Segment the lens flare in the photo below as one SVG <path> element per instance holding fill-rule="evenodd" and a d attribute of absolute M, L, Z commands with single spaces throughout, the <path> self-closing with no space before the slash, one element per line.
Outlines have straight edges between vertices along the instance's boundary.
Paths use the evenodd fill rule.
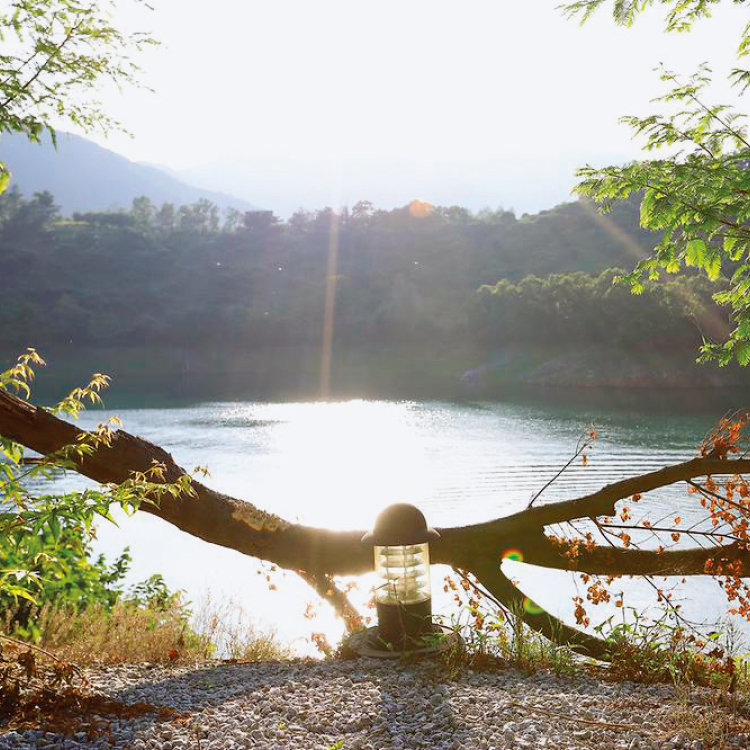
<path fill-rule="evenodd" d="M 326 401 L 330 396 L 331 366 L 336 294 L 338 275 L 337 276 L 339 241 L 339 217 L 333 212 L 331 217 L 327 263 L 324 316 L 323 327 L 323 340 L 320 365 L 320 398 Z"/>
<path fill-rule="evenodd" d="M 542 614 L 545 610 L 528 597 L 524 597 L 523 606 L 524 611 L 528 614 L 533 615 L 537 615 Z"/>
<path fill-rule="evenodd" d="M 415 218 L 424 218 L 428 216 L 432 213 L 433 207 L 430 203 L 416 199 L 408 203 L 408 210 L 411 216 Z"/>
<path fill-rule="evenodd" d="M 523 554 L 521 550 L 517 548 L 509 548 L 503 552 L 501 556 L 501 560 L 505 560 L 507 559 L 519 562 L 523 562 Z"/>

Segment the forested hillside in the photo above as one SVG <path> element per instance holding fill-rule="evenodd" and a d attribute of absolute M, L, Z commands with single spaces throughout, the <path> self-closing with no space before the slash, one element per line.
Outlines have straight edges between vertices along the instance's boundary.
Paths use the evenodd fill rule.
<path fill-rule="evenodd" d="M 51 194 L 39 194 L 28 200 L 13 190 L 0 198 L 0 244 L 5 280 L 0 335 L 8 343 L 72 341 L 81 344 L 175 342 L 195 345 L 218 338 L 249 343 L 260 340 L 313 341 L 320 335 L 329 247 L 335 237 L 338 243 L 337 337 L 369 341 L 405 340 L 464 336 L 475 291 L 483 284 L 494 284 L 501 278 L 518 281 L 526 276 L 575 271 L 599 272 L 611 266 L 627 267 L 633 264 L 631 244 L 648 243 L 630 207 L 611 217 L 615 232 L 604 231 L 579 204 L 567 204 L 548 212 L 518 219 L 509 211 L 488 212 L 475 216 L 460 208 L 439 208 L 426 215 L 408 208 L 378 212 L 365 202 L 338 216 L 328 209 L 312 213 L 297 213 L 285 224 L 264 212 L 222 214 L 207 201 L 177 208 L 167 204 L 157 208 L 144 198 L 135 201 L 129 213 L 86 213 L 62 220 Z"/>
<path fill-rule="evenodd" d="M 568 203 L 536 215 L 519 217 L 504 210 L 471 213 L 459 207 L 432 208 L 418 202 L 394 211 L 378 211 L 365 201 L 345 211 L 298 212 L 284 223 L 268 212 L 221 212 L 207 200 L 181 207 L 136 199 L 129 212 L 76 214 L 64 219 L 48 192 L 27 199 L 12 190 L 0 197 L 0 259 L 3 271 L 3 302 L 0 312 L 0 340 L 5 358 L 29 344 L 42 348 L 64 344 L 70 352 L 89 347 L 177 347 L 192 362 L 207 360 L 200 352 L 264 352 L 267 368 L 270 347 L 299 347 L 320 350 L 327 269 L 332 246 L 337 250 L 334 342 L 339 351 L 356 349 L 376 355 L 385 348 L 405 347 L 418 359 L 418 352 L 455 351 L 468 346 L 491 353 L 507 346 L 567 348 L 596 345 L 642 350 L 645 346 L 692 357 L 702 335 L 719 331 L 722 317 L 710 300 L 711 284 L 697 277 L 659 285 L 636 298 L 625 287 L 612 286 L 613 268 L 629 268 L 655 239 L 639 229 L 635 204 L 624 204 L 604 218 L 582 203 Z"/>

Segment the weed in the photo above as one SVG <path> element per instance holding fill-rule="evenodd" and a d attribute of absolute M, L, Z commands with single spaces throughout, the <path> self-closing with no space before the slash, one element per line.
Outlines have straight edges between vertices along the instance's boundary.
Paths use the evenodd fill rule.
<path fill-rule="evenodd" d="M 624 611 L 621 623 L 613 624 L 612 616 L 596 628 L 599 635 L 604 637 L 609 646 L 610 658 L 607 674 L 611 679 L 636 681 L 646 683 L 670 682 L 677 687 L 684 685 L 697 685 L 720 688 L 729 692 L 735 692 L 738 679 L 738 660 L 728 654 L 718 643 L 723 635 L 717 631 L 702 640 L 692 634 L 688 635 L 682 627 L 669 624 L 664 619 L 653 622 L 646 621 L 637 611 L 631 610 L 632 621 L 626 621 Z"/>
<path fill-rule="evenodd" d="M 81 665 L 143 662 L 162 663 L 195 663 L 217 657 L 240 661 L 249 661 L 288 658 L 289 651 L 278 643 L 273 633 L 260 632 L 253 628 L 243 610 L 229 601 L 216 604 L 207 597 L 193 614 L 176 598 L 171 597 L 164 600 L 121 600 L 111 609 L 102 605 L 91 606 L 81 611 L 67 608 L 55 608 L 50 605 L 31 609 L 30 616 L 36 644 L 61 658 Z M 1 629 L 8 635 L 25 635 L 14 633 L 12 612 L 6 612 Z"/>
<path fill-rule="evenodd" d="M 239 661 L 254 661 L 287 659 L 291 657 L 291 649 L 280 644 L 274 631 L 260 631 L 254 627 L 244 609 L 229 598 L 219 602 L 213 600 L 208 593 L 199 603 L 196 611 L 191 617 L 191 625 L 199 635 L 204 659 L 215 657 Z"/>
<path fill-rule="evenodd" d="M 750 732 L 750 713 L 747 700 L 722 691 L 705 692 L 698 697 L 694 692 L 681 687 L 677 692 L 678 701 L 675 709 L 670 715 L 663 729 L 665 739 L 677 734 L 691 740 L 700 740 L 702 747 L 723 750 L 737 746 L 736 742 L 730 742 L 731 738 L 739 734 Z"/>
<path fill-rule="evenodd" d="M 442 663 L 449 677 L 457 677 L 465 668 L 480 669 L 490 669 L 502 667 L 513 667 L 531 673 L 546 669 L 558 675 L 571 673 L 575 667 L 573 652 L 567 647 L 557 645 L 529 629 L 524 623 L 521 611 L 509 610 L 479 611 L 477 607 L 472 607 L 452 619 L 449 630 L 453 643 L 451 647 L 441 652 Z"/>

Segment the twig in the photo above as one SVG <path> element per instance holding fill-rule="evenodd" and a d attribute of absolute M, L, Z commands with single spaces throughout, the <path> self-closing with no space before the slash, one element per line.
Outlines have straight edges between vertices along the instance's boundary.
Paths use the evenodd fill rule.
<path fill-rule="evenodd" d="M 683 534 L 694 536 L 704 536 L 713 539 L 717 536 L 730 539 L 734 541 L 740 541 L 740 539 L 731 534 L 712 531 L 698 531 L 682 530 L 676 527 L 645 526 L 634 524 L 609 524 L 601 523 L 597 524 L 600 528 L 623 529 L 645 531 Z"/>
<path fill-rule="evenodd" d="M 536 500 L 541 496 L 543 492 L 559 478 L 586 449 L 592 445 L 592 440 L 585 440 L 579 446 L 574 454 L 542 488 L 532 497 L 527 507 L 527 508 L 531 508 Z"/>
<path fill-rule="evenodd" d="M 544 714 L 570 722 L 596 726 L 600 727 L 625 731 L 638 731 L 643 729 L 642 725 L 614 723 L 573 717 L 566 714 L 514 701 L 509 701 L 509 705 L 521 709 Z"/>
<path fill-rule="evenodd" d="M 45 655 L 59 663 L 69 665 L 76 671 L 79 676 L 83 676 L 83 673 L 80 667 L 73 663 L 67 662 L 49 651 L 34 644 L 28 643 L 11 637 L 4 634 L 0 633 L 0 639 L 10 642 L 22 647 L 32 649 Z"/>
<path fill-rule="evenodd" d="M 711 497 L 722 502 L 735 509 L 740 511 L 746 515 L 748 511 L 748 508 L 738 504 L 719 494 L 714 492 L 691 480 L 686 480 L 686 483 L 696 489 L 701 495 L 708 500 Z"/>
<path fill-rule="evenodd" d="M 484 588 L 479 586 L 476 582 L 471 580 L 468 572 L 455 567 L 452 567 L 453 572 L 467 582 L 481 598 L 489 599 L 497 608 L 509 616 L 511 614 L 505 605 L 503 605 L 500 601 Z"/>
<path fill-rule="evenodd" d="M 670 601 L 671 597 L 665 596 L 663 592 L 656 584 L 650 575 L 643 574 L 639 577 L 648 584 L 657 594 L 657 604 L 663 600 L 665 602 L 664 617 L 670 614 L 679 622 L 682 622 L 686 628 L 695 630 L 695 626 L 680 614 L 675 606 Z M 601 534 L 607 543 L 614 549 L 618 549 L 617 545 L 613 543 L 611 537 L 619 538 L 605 529 L 596 519 L 592 519 Z"/>

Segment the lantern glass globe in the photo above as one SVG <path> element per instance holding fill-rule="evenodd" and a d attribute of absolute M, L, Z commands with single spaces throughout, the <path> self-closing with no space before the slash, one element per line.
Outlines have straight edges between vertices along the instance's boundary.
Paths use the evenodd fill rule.
<path fill-rule="evenodd" d="M 375 599 L 377 603 L 389 605 L 403 605 L 420 603 L 429 600 L 431 596 L 429 568 L 429 544 L 425 542 L 420 544 L 404 545 L 374 546 L 375 569 L 377 577 Z"/>

